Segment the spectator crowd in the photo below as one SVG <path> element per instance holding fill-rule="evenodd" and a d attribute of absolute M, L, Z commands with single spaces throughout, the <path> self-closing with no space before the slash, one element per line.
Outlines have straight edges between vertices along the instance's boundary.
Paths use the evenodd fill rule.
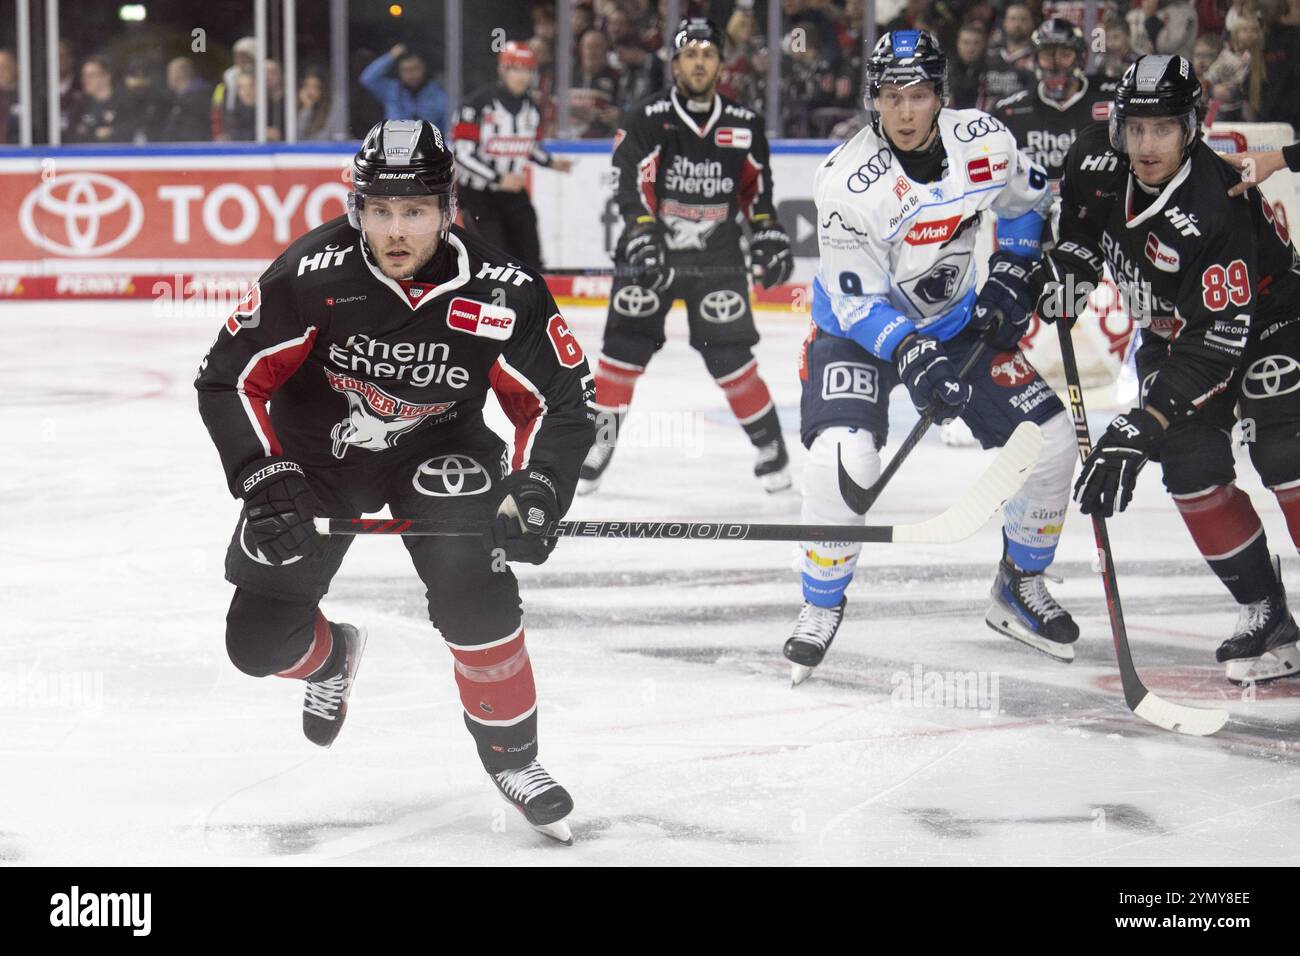
<path fill-rule="evenodd" d="M 1185 54 L 1193 61 L 1217 120 L 1300 123 L 1300 0 L 1100 0 L 1101 24 L 1084 24 L 1081 0 L 877 0 L 878 31 L 924 27 L 937 35 L 950 56 L 951 105 L 986 108 L 1033 83 L 1031 35 L 1046 16 L 1061 16 L 1083 25 L 1090 52 L 1088 72 L 1115 79 L 1141 53 Z M 206 80 L 194 55 L 161 60 L 141 56 L 114 63 L 107 55 L 59 44 L 61 138 L 68 143 L 120 143 L 254 140 L 257 88 L 255 40 L 247 36 L 234 42 L 221 75 Z M 750 0 L 680 0 L 681 14 L 712 16 L 726 32 L 720 92 L 760 112 L 768 113 L 768 66 L 774 51 L 780 58 L 780 128 L 787 137 L 841 136 L 860 121 L 864 49 L 862 0 L 765 0 L 781 4 L 783 36 L 766 37 L 765 2 Z M 556 135 L 557 97 L 567 96 L 572 137 L 609 138 L 617 128 L 622 110 L 670 80 L 661 0 L 576 0 L 572 10 L 571 89 L 557 90 L 557 10 L 552 0 L 531 3 L 531 36 L 523 37 L 537 64 L 533 94 L 542 110 L 544 136 Z M 331 83 L 326 71 L 309 61 L 295 80 L 298 140 L 354 139 L 377 118 L 424 118 L 446 129 L 455 105 L 422 53 L 400 43 L 355 65 L 350 116 L 331 100 Z M 20 109 L 14 53 L 0 48 L 0 144 L 17 142 Z M 284 139 L 285 79 L 279 60 L 267 57 L 261 78 L 267 101 L 267 139 Z"/>

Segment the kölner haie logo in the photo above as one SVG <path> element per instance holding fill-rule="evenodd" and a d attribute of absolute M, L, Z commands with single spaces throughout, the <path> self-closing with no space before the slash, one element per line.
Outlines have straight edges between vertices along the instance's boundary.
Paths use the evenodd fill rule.
<path fill-rule="evenodd" d="M 119 180 L 100 173 L 85 171 L 74 171 L 59 175 L 33 188 L 21 203 L 18 216 L 20 228 L 29 242 L 47 251 L 61 255 L 80 257 L 102 256 L 117 252 L 130 243 L 140 232 L 144 218 L 142 203 L 134 191 Z"/>
<path fill-rule="evenodd" d="M 51 896 L 50 925 L 56 927 L 128 927 L 134 936 L 148 936 L 151 931 L 151 893 L 99 893 L 83 892 L 74 884 L 68 893 L 57 893 Z"/>

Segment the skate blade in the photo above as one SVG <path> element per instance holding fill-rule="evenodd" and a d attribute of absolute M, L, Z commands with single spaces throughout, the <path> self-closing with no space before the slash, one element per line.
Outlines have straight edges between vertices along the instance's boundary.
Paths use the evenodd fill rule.
<path fill-rule="evenodd" d="M 788 469 L 782 469 L 779 471 L 759 476 L 760 483 L 767 493 L 774 494 L 788 490 L 792 487 L 792 480 Z"/>
<path fill-rule="evenodd" d="M 1258 658 L 1244 658 L 1226 662 L 1225 673 L 1228 680 L 1234 684 L 1261 683 L 1300 674 L 1300 652 L 1295 644 L 1281 646 L 1266 652 Z"/>
<path fill-rule="evenodd" d="M 355 628 L 357 635 L 349 675 L 349 682 L 347 694 L 343 702 L 345 707 L 350 707 L 352 694 L 355 688 L 355 682 L 361 658 L 367 642 L 368 636 L 367 628 L 355 625 L 351 625 Z M 312 741 L 325 749 L 331 748 L 341 730 L 341 726 L 333 739 L 322 744 Z"/>
<path fill-rule="evenodd" d="M 791 688 L 793 689 L 808 680 L 813 675 L 814 667 L 791 662 Z"/>
<path fill-rule="evenodd" d="M 530 824 L 534 830 L 564 845 L 573 846 L 573 836 L 569 824 L 563 819 L 549 824 Z"/>
<path fill-rule="evenodd" d="M 986 624 L 995 631 L 1016 640 L 1057 660 L 1068 663 L 1074 661 L 1075 653 L 1073 645 L 1057 643 L 1034 634 L 1012 619 L 1007 615 L 999 613 L 999 609 L 995 607 L 986 614 Z"/>

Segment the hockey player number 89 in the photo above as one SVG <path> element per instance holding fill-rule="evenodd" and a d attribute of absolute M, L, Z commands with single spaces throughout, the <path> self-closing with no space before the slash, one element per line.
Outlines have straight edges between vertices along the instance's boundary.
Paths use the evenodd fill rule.
<path fill-rule="evenodd" d="M 576 339 L 568 328 L 562 316 L 558 312 L 549 319 L 547 327 L 548 335 L 561 365 L 568 368 L 575 367 L 583 361 L 584 356 L 581 348 Z"/>
<path fill-rule="evenodd" d="M 1251 298 L 1246 265 L 1241 259 L 1232 261 L 1226 268 L 1217 264 L 1209 266 L 1203 274 L 1203 301 L 1207 308 L 1215 311 L 1222 310 L 1230 302 L 1235 305 L 1242 306 L 1248 303 Z"/>

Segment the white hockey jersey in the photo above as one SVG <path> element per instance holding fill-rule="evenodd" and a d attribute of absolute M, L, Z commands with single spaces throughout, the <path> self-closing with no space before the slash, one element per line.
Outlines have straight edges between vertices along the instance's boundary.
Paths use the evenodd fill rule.
<path fill-rule="evenodd" d="M 1019 152 L 1013 136 L 1001 122 L 980 111 L 943 109 L 939 114 L 939 131 L 949 162 L 942 180 L 919 184 L 908 177 L 886 140 L 869 126 L 829 155 L 816 172 L 814 190 L 817 211 L 820 260 L 813 290 L 813 320 L 824 332 L 851 338 L 880 358 L 889 360 L 900 342 L 915 330 L 947 341 L 968 323 L 975 298 L 975 246 L 979 224 L 985 210 L 997 217 L 997 248 L 1030 259 L 1040 258 L 1039 241 L 1053 201 L 1045 171 Z"/>

